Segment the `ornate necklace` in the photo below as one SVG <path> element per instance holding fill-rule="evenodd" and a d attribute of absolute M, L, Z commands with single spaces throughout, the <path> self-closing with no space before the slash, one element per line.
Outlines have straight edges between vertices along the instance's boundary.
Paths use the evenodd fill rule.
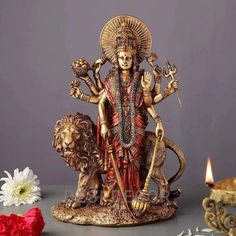
<path fill-rule="evenodd" d="M 121 79 L 118 70 L 117 71 L 115 83 L 116 90 L 117 104 L 116 108 L 118 113 L 119 118 L 118 129 L 118 133 L 120 142 L 122 147 L 127 148 L 129 148 L 134 144 L 136 135 L 135 128 L 134 118 L 135 116 L 135 103 L 136 93 L 138 82 L 139 73 L 135 73 L 132 80 L 128 82 L 131 82 L 131 93 L 129 107 L 130 105 L 130 117 L 131 131 L 129 136 L 128 138 L 125 132 L 125 115 L 124 117 L 122 106 L 123 106 L 120 94 L 121 83 L 120 81 Z"/>
<path fill-rule="evenodd" d="M 121 85 L 124 87 L 128 87 L 129 86 L 131 81 L 131 77 L 129 75 L 128 78 L 124 80 L 123 79 L 119 79 L 121 80 Z"/>

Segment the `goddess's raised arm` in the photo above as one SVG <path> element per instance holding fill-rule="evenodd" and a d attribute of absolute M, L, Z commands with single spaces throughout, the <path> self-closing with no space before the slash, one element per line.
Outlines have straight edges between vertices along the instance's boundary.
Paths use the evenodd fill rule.
<path fill-rule="evenodd" d="M 88 86 L 90 90 L 93 95 L 97 95 L 99 94 L 99 90 L 95 84 L 94 84 L 92 80 L 88 74 L 88 71 L 92 69 L 91 68 L 88 62 L 85 60 L 81 58 L 73 62 L 71 66 L 73 71 L 73 75 L 77 78 L 81 79 L 81 80 L 85 81 L 86 85 Z"/>
<path fill-rule="evenodd" d="M 153 100 L 150 89 L 151 83 L 151 74 L 147 72 L 144 72 L 144 74 L 141 79 L 141 83 L 143 88 L 143 96 L 146 109 L 149 115 L 152 117 L 156 124 L 156 134 L 157 138 L 160 134 L 161 138 L 161 140 L 164 136 L 164 130 L 162 122 L 160 117 L 156 111 L 153 104 Z"/>
<path fill-rule="evenodd" d="M 153 97 L 153 103 L 154 105 L 160 102 L 166 98 L 167 97 L 176 92 L 178 88 L 179 82 L 176 80 L 172 80 L 174 81 L 170 81 L 167 87 L 160 93 Z"/>
<path fill-rule="evenodd" d="M 107 60 L 108 59 L 104 56 L 99 58 L 94 62 L 94 63 L 92 67 L 93 73 L 93 75 L 95 79 L 97 87 L 99 90 L 100 92 L 104 87 L 104 86 L 100 78 L 100 73 L 101 67 Z"/>
<path fill-rule="evenodd" d="M 72 82 L 71 80 L 70 87 L 71 87 L 70 90 L 70 96 L 72 96 L 73 97 L 81 100 L 84 101 L 95 104 L 98 104 L 99 100 L 99 95 L 95 95 L 91 96 L 87 94 L 81 92 L 79 87 L 80 85 L 79 81 L 77 80 L 73 80 Z"/>
<path fill-rule="evenodd" d="M 152 69 L 153 74 L 154 78 L 154 86 L 152 90 L 152 96 L 154 97 L 160 93 L 161 85 L 160 87 L 161 82 L 162 70 L 162 68 L 157 64 L 154 65 L 154 64 L 157 60 L 158 59 L 158 55 L 155 53 L 151 53 L 146 59 L 147 63 L 149 64 Z"/>
<path fill-rule="evenodd" d="M 98 95 L 99 93 L 99 91 L 95 84 L 93 82 L 90 76 L 88 75 L 85 77 L 80 77 L 81 79 L 85 81 L 86 85 L 88 86 L 90 90 L 93 95 Z"/>

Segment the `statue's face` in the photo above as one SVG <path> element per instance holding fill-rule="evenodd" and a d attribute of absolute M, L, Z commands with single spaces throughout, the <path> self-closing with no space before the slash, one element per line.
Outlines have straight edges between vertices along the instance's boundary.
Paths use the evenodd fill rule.
<path fill-rule="evenodd" d="M 130 52 L 124 52 L 120 51 L 122 52 L 118 52 L 118 63 L 120 68 L 124 70 L 127 70 L 131 68 L 132 66 L 133 60 L 132 53 Z"/>

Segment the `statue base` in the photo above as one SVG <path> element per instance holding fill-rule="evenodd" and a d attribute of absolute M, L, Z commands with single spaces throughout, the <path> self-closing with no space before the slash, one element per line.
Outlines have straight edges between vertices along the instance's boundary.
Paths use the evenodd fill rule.
<path fill-rule="evenodd" d="M 63 222 L 76 224 L 83 225 L 92 225 L 112 227 L 117 226 L 117 227 L 124 226 L 140 225 L 169 219 L 173 216 L 176 210 L 176 202 L 170 202 L 159 205 L 151 205 L 145 214 L 140 217 L 137 217 L 137 219 L 134 219 L 127 210 L 122 210 L 116 209 L 110 205 L 105 207 L 98 204 L 91 205 L 82 207 L 77 209 L 67 208 L 65 207 L 65 203 L 61 202 L 54 205 L 51 210 L 52 215 L 58 220 Z"/>

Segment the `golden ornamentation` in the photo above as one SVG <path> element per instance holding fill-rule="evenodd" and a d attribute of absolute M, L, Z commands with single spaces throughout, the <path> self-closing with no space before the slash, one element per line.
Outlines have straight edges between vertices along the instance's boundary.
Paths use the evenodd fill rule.
<path fill-rule="evenodd" d="M 151 179 L 152 173 L 154 166 L 156 155 L 158 150 L 159 138 L 157 137 L 156 139 L 152 157 L 151 163 L 147 176 L 145 180 L 144 187 L 142 190 L 135 199 L 132 200 L 132 207 L 135 212 L 138 212 L 138 215 L 140 215 L 144 214 L 147 209 L 148 209 L 150 205 L 148 193 Z"/>
<path fill-rule="evenodd" d="M 230 178 L 221 181 L 216 184 L 211 190 L 210 196 L 203 200 L 203 207 L 205 210 L 205 221 L 211 228 L 217 232 L 225 234 L 232 236 L 236 236 L 236 216 L 232 215 L 233 214 L 228 213 L 226 208 L 227 206 L 236 207 L 236 178 Z"/>
<path fill-rule="evenodd" d="M 52 207 L 51 212 L 54 217 L 60 221 L 70 223 L 82 225 L 87 225 L 110 226 L 127 226 L 140 225 L 155 222 L 166 220 L 174 216 L 175 211 L 176 211 L 175 207 L 171 206 L 166 203 L 162 205 L 152 205 L 145 214 L 141 217 L 136 219 L 132 218 L 127 210 L 119 210 L 115 209 L 111 206 L 101 207 L 103 206 L 93 204 L 89 206 L 81 207 L 83 208 L 74 209 L 70 208 L 68 209 L 64 207 L 64 202 L 56 204 Z"/>
<path fill-rule="evenodd" d="M 178 88 L 178 81 L 173 78 L 166 88 L 161 93 L 161 85 L 162 68 L 155 63 L 158 58 L 155 52 L 148 56 L 151 50 L 152 40 L 150 31 L 142 21 L 135 17 L 126 15 L 122 15 L 112 19 L 103 27 L 100 37 L 100 45 L 104 54 L 91 64 L 81 57 L 73 62 L 71 66 L 75 79 L 70 82 L 70 96 L 97 105 L 98 111 L 97 127 L 89 117 L 80 113 L 65 116 L 56 123 L 54 131 L 53 147 L 59 152 L 67 165 L 80 172 L 77 187 L 75 194 L 52 208 L 52 213 L 57 219 L 67 222 L 78 224 L 91 224 L 111 226 L 116 225 L 130 225 L 141 224 L 170 218 L 178 207 L 175 200 L 180 194 L 180 189 L 170 190 L 171 184 L 182 176 L 185 166 L 184 155 L 180 148 L 169 139 L 164 136 L 164 127 L 161 119 L 154 106 L 168 96 L 176 92 Z M 165 175 L 163 168 L 167 155 L 167 149 L 171 149 L 177 156 L 179 163 L 179 170 L 168 180 Z M 155 81 L 152 89 L 152 75 L 146 71 L 140 69 L 139 65 L 145 58 L 152 69 Z M 146 131 L 147 121 L 147 113 L 151 116 L 156 124 L 156 133 Z M 100 72 L 102 67 L 106 62 L 110 62 L 112 67 L 105 79 L 101 79 Z M 155 195 L 149 196 L 149 187 L 151 178 L 155 182 L 157 190 Z M 87 84 L 91 94 L 83 93 L 80 88 L 81 82 Z M 101 180 L 104 173 L 106 175 L 105 179 Z M 90 78 L 89 71 L 93 72 Z M 139 189 L 143 190 L 138 195 Z"/>
<path fill-rule="evenodd" d="M 116 46 L 114 45 L 114 41 L 116 37 L 119 32 L 121 24 L 125 23 L 134 36 L 135 37 L 136 49 L 136 54 L 137 52 L 139 62 L 143 61 L 146 57 L 147 55 L 150 51 L 152 45 L 152 41 L 151 34 L 149 30 L 145 24 L 142 21 L 135 17 L 126 15 L 122 15 L 114 18 L 109 21 L 103 28 L 100 37 L 100 44 L 104 54 L 109 60 L 111 63 L 115 64 L 116 62 Z"/>
<path fill-rule="evenodd" d="M 228 178 L 217 183 L 211 190 L 211 198 L 217 201 L 223 201 L 224 204 L 236 207 L 236 178 Z"/>
<path fill-rule="evenodd" d="M 87 72 L 91 69 L 89 63 L 85 60 L 81 58 L 73 62 L 71 66 L 74 73 L 77 78 L 82 77 L 87 76 Z"/>
<path fill-rule="evenodd" d="M 67 165 L 77 171 L 80 171 L 80 177 L 78 181 L 78 187 L 75 195 L 82 196 L 81 192 L 84 194 L 89 185 L 90 189 L 97 195 L 102 183 L 99 175 L 105 172 L 106 166 L 103 164 L 105 159 L 102 154 L 99 147 L 96 144 L 96 134 L 95 136 L 96 126 L 88 116 L 78 113 L 72 115 L 68 115 L 57 121 L 54 130 L 53 148 L 62 156 Z M 163 141 L 159 143 L 159 148 L 156 154 L 153 170 L 151 176 L 153 180 L 157 183 L 160 193 L 156 198 L 165 198 L 165 194 L 169 187 L 172 183 L 179 179 L 183 172 L 185 164 L 184 155 L 180 148 L 170 140 L 165 137 Z M 177 156 L 179 163 L 179 168 L 175 175 L 167 181 L 162 169 L 166 158 L 166 152 L 165 148 L 172 150 Z M 146 135 L 144 149 L 144 153 L 145 159 L 141 162 L 146 173 L 149 171 L 153 157 L 154 144 L 156 139 L 156 137 L 152 132 L 146 132 Z M 82 202 L 86 203 L 86 199 L 83 195 L 83 199 L 75 199 L 76 203 Z M 168 188 L 166 184 L 164 185 L 163 178 L 168 184 Z M 109 152 L 113 152 L 111 148 Z M 96 188 L 94 190 L 92 185 Z"/>

